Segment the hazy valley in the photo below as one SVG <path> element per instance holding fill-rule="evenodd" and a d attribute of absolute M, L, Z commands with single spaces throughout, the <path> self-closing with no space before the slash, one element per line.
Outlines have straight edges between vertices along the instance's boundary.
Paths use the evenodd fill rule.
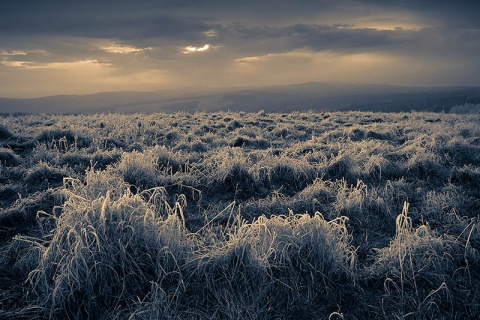
<path fill-rule="evenodd" d="M 81 114 L 111 112 L 133 113 L 137 112 L 144 113 L 166 112 L 237 111 L 255 112 L 262 109 L 268 112 L 311 111 L 321 112 L 326 111 L 351 110 L 391 112 L 409 112 L 413 110 L 420 111 L 448 112 L 452 106 L 470 103 L 480 103 L 480 87 L 416 87 L 362 84 L 319 83 L 313 82 L 292 85 L 252 88 L 185 88 L 147 92 L 112 92 L 84 95 L 67 95 L 25 99 L 0 99 L 0 113 L 44 113 Z"/>

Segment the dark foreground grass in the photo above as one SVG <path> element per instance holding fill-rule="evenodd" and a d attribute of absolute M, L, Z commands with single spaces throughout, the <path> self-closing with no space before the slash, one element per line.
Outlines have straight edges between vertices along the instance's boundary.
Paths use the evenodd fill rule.
<path fill-rule="evenodd" d="M 0 319 L 437 319 L 477 319 L 480 315 L 480 171 L 479 164 L 480 118 L 476 115 L 412 113 L 401 114 L 345 113 L 324 113 L 256 114 L 223 112 L 186 114 L 58 116 L 43 115 L 1 118 L 0 177 Z"/>

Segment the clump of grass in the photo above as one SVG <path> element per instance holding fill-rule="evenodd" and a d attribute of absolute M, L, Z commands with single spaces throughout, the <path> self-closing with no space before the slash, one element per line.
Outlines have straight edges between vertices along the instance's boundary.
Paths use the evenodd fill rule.
<path fill-rule="evenodd" d="M 114 151 L 105 151 L 99 150 L 92 154 L 87 153 L 78 151 L 69 151 L 66 153 L 61 155 L 60 159 L 58 161 L 58 165 L 63 166 L 61 167 L 67 166 L 71 168 L 76 172 L 82 172 L 86 170 L 92 166 L 98 169 L 106 169 L 106 167 L 120 160 L 121 156 L 120 154 Z"/>
<path fill-rule="evenodd" d="M 329 158 L 326 165 L 323 169 L 322 167 L 322 172 L 324 179 L 327 179 L 333 181 L 344 179 L 351 184 L 353 184 L 357 181 L 358 177 L 355 168 L 355 164 L 352 158 L 347 154 L 339 154 L 339 155 Z"/>
<path fill-rule="evenodd" d="M 444 148 L 444 152 L 446 152 L 449 157 L 449 160 L 453 162 L 456 166 L 461 167 L 467 165 L 476 166 L 480 166 L 480 146 L 473 145 L 462 142 L 457 140 L 453 140 L 448 143 Z"/>
<path fill-rule="evenodd" d="M 455 240 L 440 236 L 426 225 L 421 225 L 415 229 L 412 224 L 412 220 L 408 215 L 408 204 L 405 203 L 403 213 L 396 218 L 396 234 L 394 238 L 386 248 L 379 249 L 370 270 L 373 278 L 381 275 L 384 280 L 384 295 L 382 299 L 382 305 L 384 316 L 393 314 L 399 317 L 414 316 L 418 318 L 436 318 L 447 312 L 454 314 L 454 306 L 451 298 L 456 268 L 456 262 L 462 251 Z"/>
<path fill-rule="evenodd" d="M 423 180 L 438 181 L 444 181 L 448 178 L 449 174 L 448 170 L 442 165 L 441 161 L 438 156 L 433 153 L 423 153 L 419 152 L 414 154 L 408 159 L 407 166 L 407 176 L 411 176 L 415 179 L 419 178 Z"/>
<path fill-rule="evenodd" d="M 130 152 L 134 151 L 139 152 L 143 152 L 144 150 L 144 146 L 138 142 L 134 142 L 125 148 L 125 152 Z"/>
<path fill-rule="evenodd" d="M 365 136 L 365 138 L 370 139 L 380 140 L 384 140 L 387 141 L 392 140 L 392 134 L 387 133 L 383 133 L 374 131 L 368 131 Z"/>
<path fill-rule="evenodd" d="M 361 141 L 365 139 L 365 131 L 359 128 L 355 127 L 353 127 L 348 133 L 347 131 L 348 137 L 351 141 Z"/>
<path fill-rule="evenodd" d="M 186 172 L 186 163 L 182 162 L 182 157 L 186 157 L 186 155 L 180 154 L 177 152 L 173 152 L 165 147 L 161 146 L 155 148 L 155 153 L 157 157 L 156 163 L 159 171 L 162 171 L 171 175 L 172 175 L 178 172 Z"/>
<path fill-rule="evenodd" d="M 330 219 L 329 215 L 333 213 L 332 206 L 336 198 L 338 189 L 336 183 L 330 181 L 317 178 L 310 184 L 295 196 L 303 205 L 302 211 L 300 208 L 296 209 L 297 212 L 321 212 Z"/>
<path fill-rule="evenodd" d="M 172 301 L 180 296 L 185 288 L 181 267 L 195 250 L 194 243 L 187 239 L 181 204 L 176 204 L 173 208 L 166 204 L 165 190 L 161 188 L 154 189 L 148 194 L 131 194 L 125 184 L 121 184 L 101 195 L 96 194 L 95 189 L 120 179 L 113 174 L 95 173 L 92 169 L 86 183 L 73 179 L 66 183 L 64 191 L 67 198 L 55 226 L 44 240 L 40 239 L 34 245 L 41 249 L 38 265 L 29 277 L 33 287 L 33 297 L 42 309 L 41 315 L 56 318 L 80 318 L 109 316 L 116 309 L 124 312 L 140 298 L 147 298 L 153 284 L 160 287 Z"/>
<path fill-rule="evenodd" d="M 21 187 L 20 185 L 13 184 L 9 184 L 5 185 L 3 184 L 1 185 L 0 186 L 0 208 L 6 208 L 10 206 L 17 199 L 18 199 L 20 193 Z"/>
<path fill-rule="evenodd" d="M 12 166 L 18 166 L 24 163 L 23 159 L 14 153 L 12 150 L 0 147 L 0 165 L 7 166 L 7 167 Z"/>
<path fill-rule="evenodd" d="M 236 163 L 228 170 L 223 178 L 223 186 L 225 191 L 235 194 L 235 198 L 239 198 L 243 199 L 252 197 L 255 193 L 256 189 L 256 182 L 252 176 L 246 168 L 240 164 Z"/>
<path fill-rule="evenodd" d="M 404 172 L 394 165 L 387 159 L 381 154 L 375 154 L 367 157 L 362 165 L 363 169 L 361 173 L 362 180 L 367 181 L 381 181 L 383 176 L 388 178 L 397 177 L 401 177 Z"/>
<path fill-rule="evenodd" d="M 469 187 L 470 190 L 477 190 L 480 186 L 480 167 L 465 166 L 461 168 L 455 168 L 452 172 L 452 180 L 456 183 L 460 183 L 465 186 Z M 472 192 L 476 195 L 478 193 Z"/>
<path fill-rule="evenodd" d="M 288 195 L 292 195 L 301 190 L 314 181 L 317 176 L 317 172 L 313 166 L 304 158 L 296 159 L 290 159 L 288 155 L 274 156 L 271 150 L 261 153 L 257 155 L 251 153 L 250 155 L 254 160 L 255 165 L 250 168 L 256 180 L 258 180 L 268 190 L 276 190 Z"/>
<path fill-rule="evenodd" d="M 214 312 L 220 317 L 254 316 L 254 312 L 264 317 L 281 318 L 296 317 L 303 318 L 323 314 L 328 315 L 339 301 L 338 290 L 341 286 L 345 292 L 352 288 L 352 273 L 355 263 L 355 254 L 353 248 L 349 246 L 350 238 L 345 226 L 346 217 L 327 221 L 318 213 L 312 216 L 291 213 L 287 216 L 260 217 L 251 223 L 238 222 L 228 235 L 227 241 L 207 252 L 199 263 L 196 273 L 206 284 L 203 289 L 204 305 L 214 309 L 204 311 L 208 314 Z"/>
<path fill-rule="evenodd" d="M 436 229 L 443 234 L 451 234 L 458 235 L 463 231 L 467 224 L 467 220 L 463 218 L 471 214 L 470 210 L 472 199 L 463 193 L 460 188 L 453 185 L 449 185 L 438 191 L 429 191 L 423 196 L 421 209 L 420 213 L 423 219 L 429 222 L 431 227 Z"/>
<path fill-rule="evenodd" d="M 9 207 L 0 211 L 0 225 L 3 227 L 8 228 L 6 234 L 12 236 L 19 232 L 29 231 L 35 227 L 34 223 L 37 215 L 37 212 L 41 210 L 47 211 L 51 211 L 54 206 L 61 204 L 61 196 L 57 190 L 52 189 L 48 189 L 44 191 L 38 191 L 25 198 L 22 197 L 18 198 L 19 194 L 16 195 L 17 200 L 12 203 Z"/>
<path fill-rule="evenodd" d="M 0 125 L 0 140 L 6 140 L 12 137 L 13 137 L 13 135 L 7 127 L 1 124 Z"/>
<path fill-rule="evenodd" d="M 242 137 L 237 137 L 231 144 L 232 147 L 240 147 L 247 146 L 252 143 L 251 142 L 248 138 Z"/>
<path fill-rule="evenodd" d="M 123 153 L 120 161 L 113 166 L 115 172 L 119 174 L 123 177 L 124 181 L 142 190 L 159 186 L 160 180 L 158 174 L 158 169 L 157 158 L 154 151 L 150 149 L 144 152 L 133 151 L 128 153 Z"/>
<path fill-rule="evenodd" d="M 77 153 L 79 152 L 69 152 L 63 155 L 62 156 L 60 160 L 59 158 L 59 165 L 64 166 L 68 166 L 73 169 L 77 172 L 85 171 L 92 164 L 91 159 L 88 155 Z"/>
<path fill-rule="evenodd" d="M 255 195 L 258 191 L 259 183 L 253 176 L 249 169 L 249 161 L 244 150 L 239 148 L 226 147 L 221 149 L 216 153 L 212 154 L 207 158 L 203 160 L 199 168 L 205 168 L 206 174 L 199 177 L 199 183 L 202 184 L 205 191 L 215 197 L 222 196 L 224 200 L 237 198 L 245 200 Z"/>
<path fill-rule="evenodd" d="M 249 147 L 257 149 L 266 149 L 270 147 L 271 147 L 271 143 L 267 140 L 263 139 L 252 139 L 241 136 L 242 137 L 237 137 L 230 145 L 230 146 L 235 147 Z"/>
<path fill-rule="evenodd" d="M 39 142 L 52 143 L 56 143 L 59 148 L 66 150 L 70 148 L 83 148 L 87 147 L 91 144 L 92 140 L 89 138 L 84 137 L 77 134 L 70 130 L 51 129 L 42 132 L 35 138 Z"/>
<path fill-rule="evenodd" d="M 244 126 L 243 124 L 236 120 L 231 120 L 227 128 L 228 131 L 233 131 L 240 128 L 243 128 Z"/>
<path fill-rule="evenodd" d="M 196 152 L 201 153 L 205 152 L 210 148 L 205 143 L 200 140 L 195 140 L 197 141 L 189 141 L 191 142 L 186 141 L 176 144 L 173 150 L 178 151 Z"/>
<path fill-rule="evenodd" d="M 63 169 L 58 168 L 52 166 L 45 162 L 41 161 L 32 167 L 27 170 L 24 177 L 24 182 L 29 190 L 44 190 L 49 188 L 53 188 L 61 186 L 63 182 L 63 178 L 68 176 L 68 173 Z"/>
<path fill-rule="evenodd" d="M 302 189 L 312 181 L 312 176 L 307 167 L 305 172 L 302 167 L 295 167 L 295 166 L 284 161 L 279 162 L 275 163 L 273 167 L 269 168 L 268 175 L 269 182 L 274 189 L 277 189 L 283 186 L 289 188 L 291 188 L 295 190 Z"/>

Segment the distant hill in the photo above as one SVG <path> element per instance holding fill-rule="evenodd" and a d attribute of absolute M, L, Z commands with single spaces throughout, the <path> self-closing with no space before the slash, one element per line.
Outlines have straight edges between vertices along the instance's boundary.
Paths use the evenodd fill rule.
<path fill-rule="evenodd" d="M 308 83 L 257 88 L 228 89 L 214 88 L 183 88 L 150 92 L 109 92 L 84 95 L 64 95 L 27 99 L 0 98 L 0 113 L 59 113 L 63 114 L 116 112 L 131 113 L 139 112 L 144 113 L 186 111 L 216 111 L 221 110 L 244 111 L 253 111 L 264 110 L 268 112 L 305 111 L 310 110 L 319 111 L 352 110 L 394 112 L 403 111 L 447 111 L 453 106 L 468 103 L 480 103 L 480 87 L 415 87 L 380 85 L 324 83 Z"/>

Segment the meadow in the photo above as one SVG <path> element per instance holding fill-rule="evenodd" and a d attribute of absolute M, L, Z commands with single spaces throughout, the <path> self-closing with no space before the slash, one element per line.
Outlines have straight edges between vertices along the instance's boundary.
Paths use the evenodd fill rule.
<path fill-rule="evenodd" d="M 289 113 L 202 112 L 161 114 L 7 115 L 0 117 L 0 319 L 427 319 L 479 319 L 480 310 L 480 114 L 458 106 L 452 113 L 293 112 Z"/>

